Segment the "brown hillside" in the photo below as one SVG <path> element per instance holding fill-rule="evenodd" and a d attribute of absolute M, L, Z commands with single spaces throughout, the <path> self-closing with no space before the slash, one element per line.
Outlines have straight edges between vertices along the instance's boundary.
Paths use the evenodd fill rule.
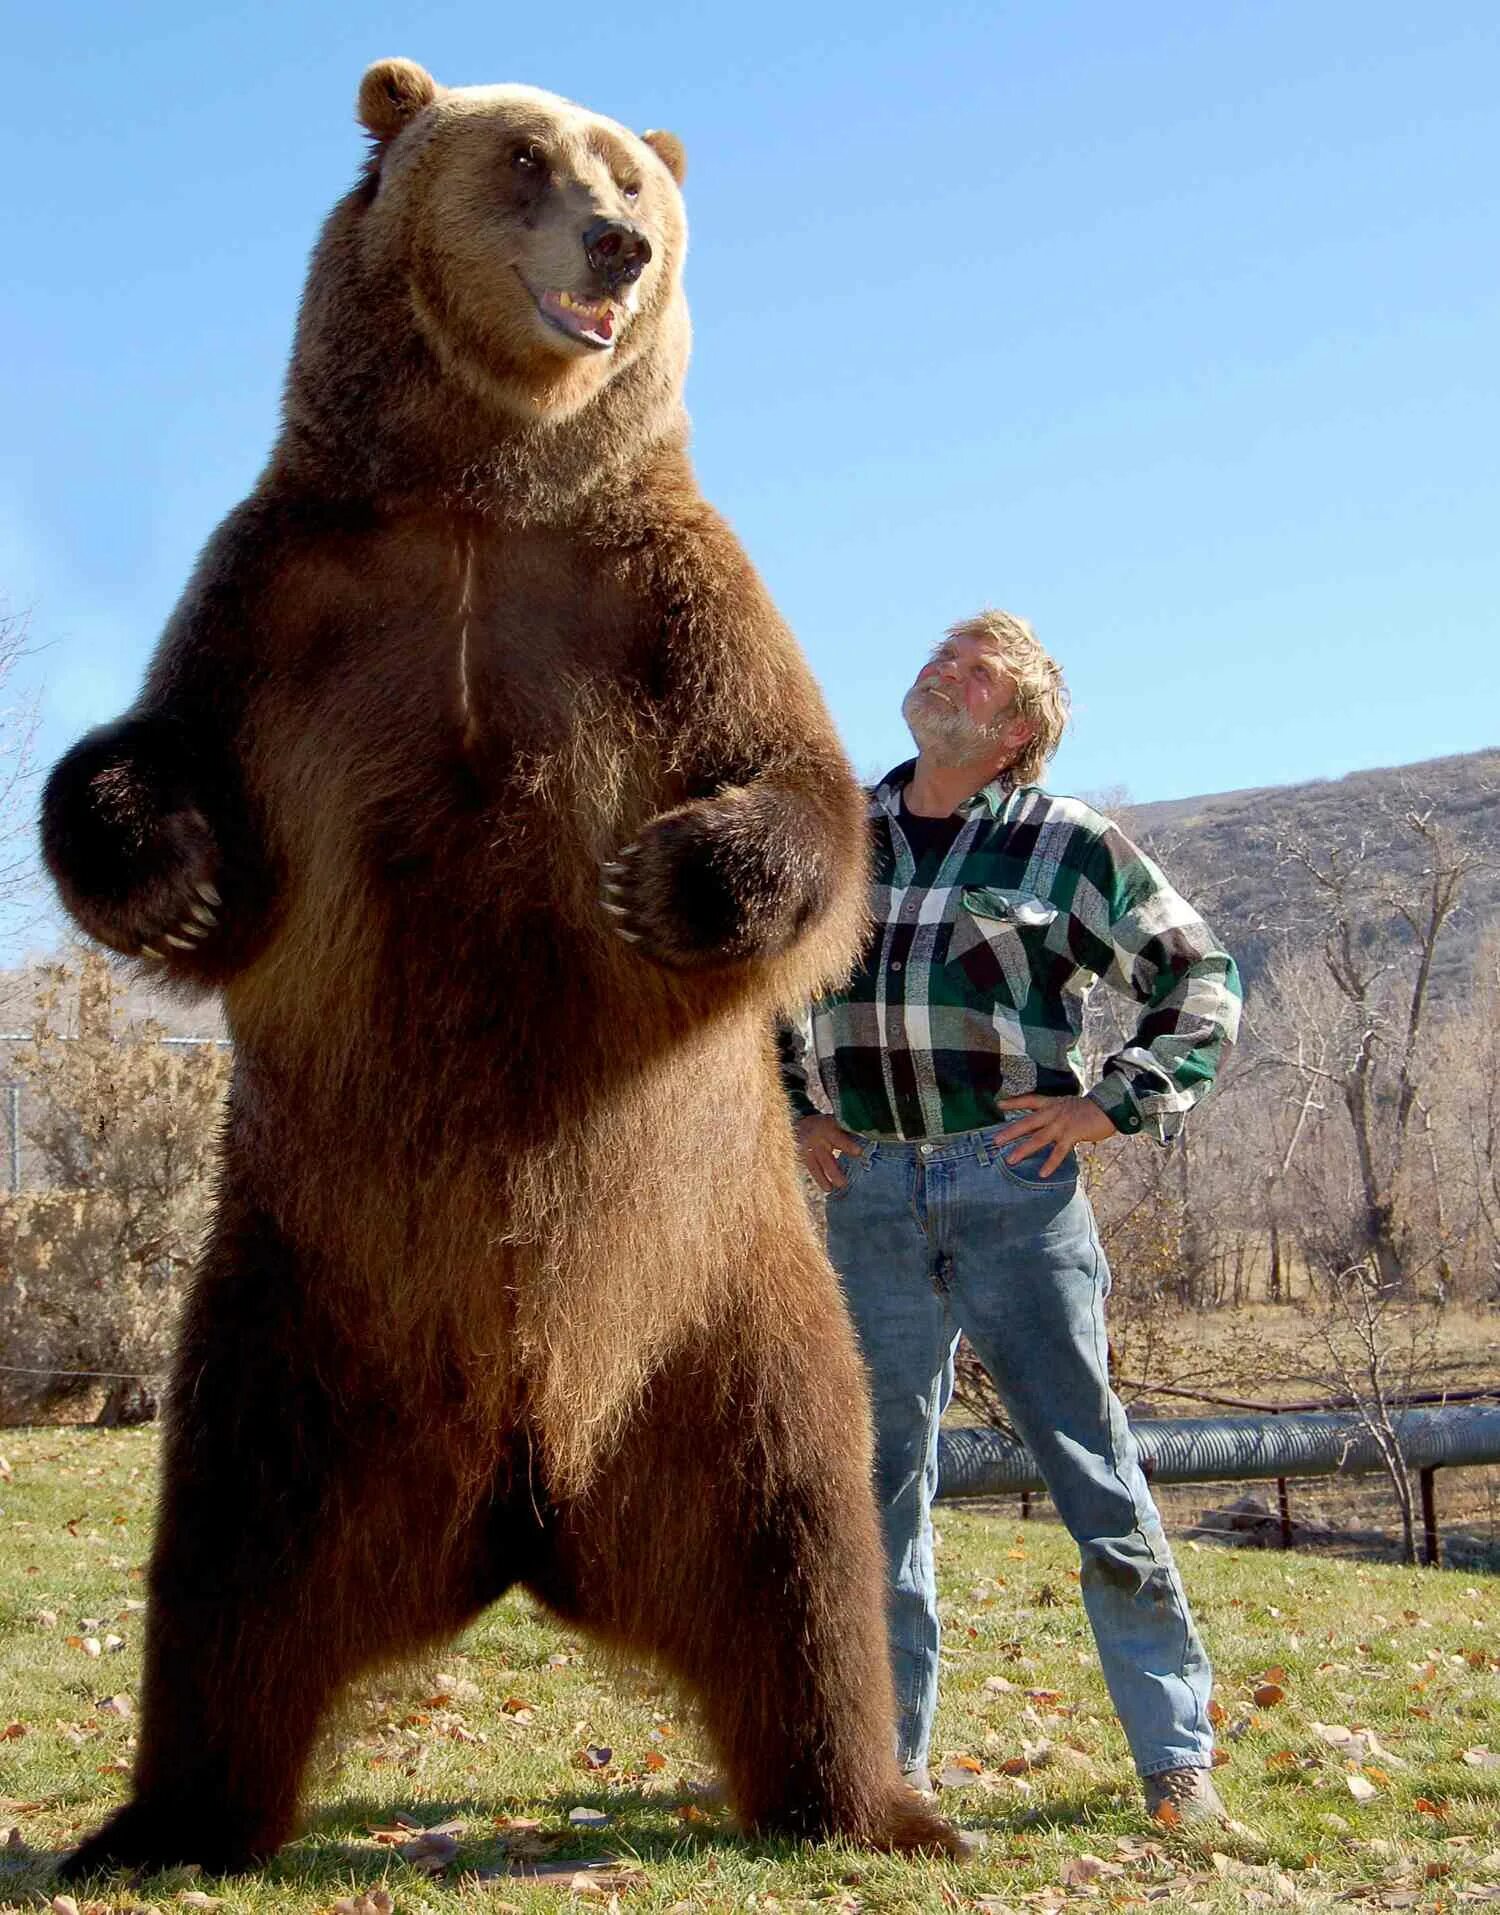
<path fill-rule="evenodd" d="M 1371 872 L 1399 875 L 1417 897 L 1423 888 L 1424 860 L 1422 841 L 1399 823 L 1407 809 L 1434 807 L 1436 820 L 1482 862 L 1466 883 L 1463 903 L 1438 948 L 1435 979 L 1439 996 L 1454 996 L 1466 987 L 1479 935 L 1500 918 L 1500 748 L 1402 766 L 1358 772 L 1336 779 L 1121 807 L 1127 826 L 1165 863 L 1181 887 L 1196 893 L 1253 986 L 1284 933 L 1310 932 L 1318 919 L 1314 886 L 1280 849 L 1297 837 L 1323 851 L 1336 842 L 1353 847 L 1363 840 L 1382 851 Z"/>

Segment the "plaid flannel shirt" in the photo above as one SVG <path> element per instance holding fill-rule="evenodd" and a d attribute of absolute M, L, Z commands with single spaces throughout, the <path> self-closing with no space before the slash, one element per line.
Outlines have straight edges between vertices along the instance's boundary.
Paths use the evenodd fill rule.
<path fill-rule="evenodd" d="M 1235 963 L 1154 863 L 1110 821 L 1078 799 L 992 782 L 959 809 L 964 821 L 951 845 L 916 863 L 899 823 L 900 797 L 915 765 L 911 760 L 892 771 L 872 793 L 873 934 L 848 988 L 815 1003 L 801 1028 L 783 1024 L 778 1034 L 784 1084 L 795 1113 L 812 1114 L 808 1069 L 814 1067 L 834 1116 L 852 1132 L 917 1140 L 994 1125 L 1000 1098 L 1027 1093 L 1076 1095 L 1084 1090 L 1079 1043 L 1086 997 L 1100 978 L 1146 1007 L 1131 1041 L 1107 1060 L 1090 1094 L 1122 1132 L 1149 1129 L 1165 1143 L 1212 1084 L 1220 1060 L 1237 1033 L 1242 993 Z"/>

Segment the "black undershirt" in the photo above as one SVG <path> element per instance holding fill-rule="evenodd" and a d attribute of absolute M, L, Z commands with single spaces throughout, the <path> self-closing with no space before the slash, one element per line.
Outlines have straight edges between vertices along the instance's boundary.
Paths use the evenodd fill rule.
<path fill-rule="evenodd" d="M 913 814 L 908 807 L 904 788 L 900 802 L 899 823 L 917 865 L 921 866 L 929 855 L 934 855 L 940 862 L 965 822 L 964 816 L 953 814 L 934 818 Z"/>

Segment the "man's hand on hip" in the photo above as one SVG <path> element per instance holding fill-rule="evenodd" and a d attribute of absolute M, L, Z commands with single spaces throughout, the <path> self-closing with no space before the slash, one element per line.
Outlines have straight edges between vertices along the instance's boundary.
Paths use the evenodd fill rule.
<path fill-rule="evenodd" d="M 804 1166 L 818 1187 L 826 1193 L 846 1187 L 847 1178 L 839 1160 L 843 1155 L 864 1156 L 864 1141 L 848 1132 L 831 1116 L 819 1113 L 799 1118 L 793 1127 L 798 1151 Z"/>
<path fill-rule="evenodd" d="M 1000 1099 L 998 1109 L 1025 1113 L 1005 1127 L 1003 1156 L 1007 1162 L 1019 1162 L 1046 1148 L 1048 1153 L 1039 1173 L 1042 1178 L 1050 1177 L 1062 1164 L 1070 1150 L 1079 1143 L 1103 1141 L 1116 1134 L 1116 1127 L 1100 1105 L 1085 1096 L 1041 1097 L 1032 1094 Z"/>

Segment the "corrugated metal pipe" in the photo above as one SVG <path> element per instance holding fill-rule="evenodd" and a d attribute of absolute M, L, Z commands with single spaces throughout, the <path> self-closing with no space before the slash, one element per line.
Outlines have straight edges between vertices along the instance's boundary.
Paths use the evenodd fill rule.
<path fill-rule="evenodd" d="M 1267 1479 L 1378 1471 L 1383 1467 L 1376 1444 L 1356 1415 L 1340 1412 L 1139 1420 L 1131 1425 L 1153 1481 L 1161 1483 Z M 1393 1411 L 1392 1417 L 1408 1466 L 1415 1470 L 1500 1463 L 1500 1406 L 1469 1404 Z M 943 1429 L 939 1441 L 939 1500 L 1041 1491 L 1046 1486 L 1027 1448 L 990 1428 Z"/>

